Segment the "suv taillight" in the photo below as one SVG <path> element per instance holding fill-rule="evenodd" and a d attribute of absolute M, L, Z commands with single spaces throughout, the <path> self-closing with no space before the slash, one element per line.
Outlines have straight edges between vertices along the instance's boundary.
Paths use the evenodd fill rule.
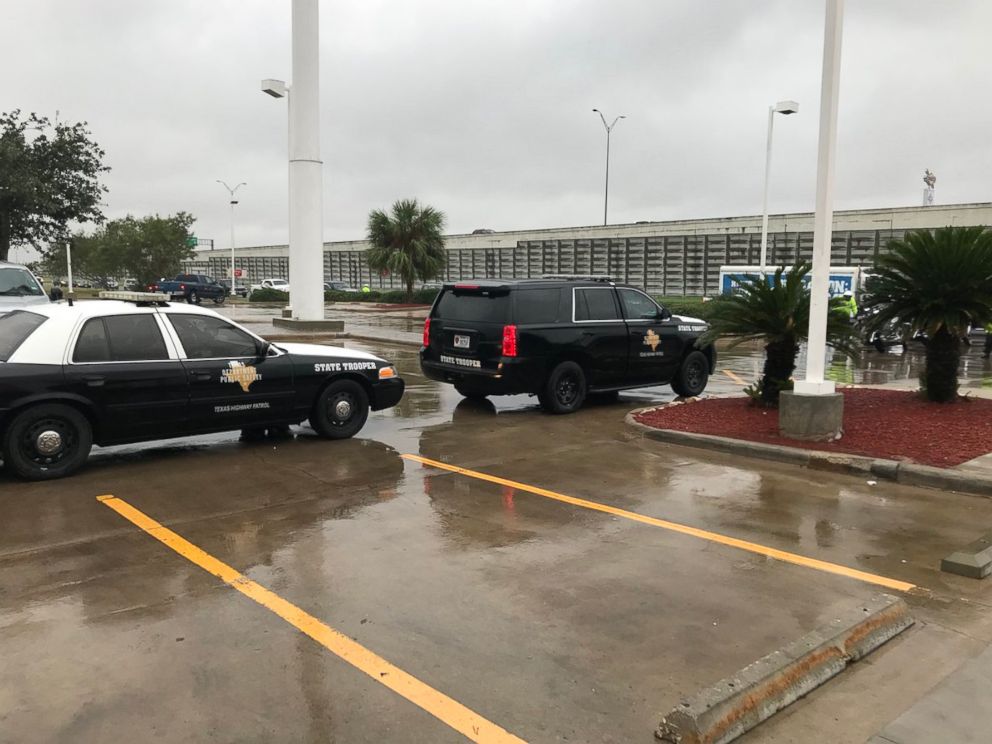
<path fill-rule="evenodd" d="M 430 319 L 429 317 L 425 319 L 423 333 L 423 347 L 429 347 L 430 343 Z"/>
<path fill-rule="evenodd" d="M 517 327 L 514 325 L 505 325 L 503 329 L 502 345 L 501 354 L 506 357 L 517 357 Z"/>

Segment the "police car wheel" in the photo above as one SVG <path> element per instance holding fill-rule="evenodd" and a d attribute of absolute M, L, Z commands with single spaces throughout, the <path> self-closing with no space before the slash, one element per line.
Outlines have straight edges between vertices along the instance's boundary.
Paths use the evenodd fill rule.
<path fill-rule="evenodd" d="M 685 358 L 671 383 L 671 387 L 676 394 L 683 397 L 690 397 L 698 395 L 703 392 L 708 381 L 708 361 L 705 355 L 699 351 L 693 351 Z"/>
<path fill-rule="evenodd" d="M 574 412 L 580 408 L 586 397 L 586 382 L 584 373 L 581 367 L 575 362 L 567 361 L 559 364 L 553 369 L 538 397 L 541 404 L 547 411 L 556 414 L 566 414 Z"/>
<path fill-rule="evenodd" d="M 487 395 L 486 393 L 479 390 L 457 384 L 454 387 L 459 394 L 463 397 L 470 400 L 480 401 L 486 399 Z"/>
<path fill-rule="evenodd" d="M 59 404 L 43 404 L 23 411 L 15 416 L 7 430 L 3 450 L 6 466 L 20 477 L 32 480 L 44 480 L 60 478 L 72 473 L 84 463 L 92 447 L 92 430 L 88 420 L 74 408 Z"/>
<path fill-rule="evenodd" d="M 340 439 L 350 438 L 360 431 L 367 419 L 369 411 L 368 397 L 363 387 L 353 380 L 339 380 L 328 385 L 317 398 L 310 419 L 311 425 L 318 434 L 325 438 Z"/>

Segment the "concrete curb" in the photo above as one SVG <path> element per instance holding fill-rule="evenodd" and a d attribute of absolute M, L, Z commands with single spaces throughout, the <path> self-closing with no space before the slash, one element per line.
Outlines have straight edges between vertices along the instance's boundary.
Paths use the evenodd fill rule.
<path fill-rule="evenodd" d="M 903 599 L 881 594 L 845 610 L 829 623 L 749 665 L 735 674 L 700 692 L 671 711 L 661 722 L 655 734 L 661 740 L 678 744 L 722 744 L 733 740 L 841 672 L 852 662 L 856 661 L 915 623 Z"/>
<path fill-rule="evenodd" d="M 803 466 L 817 470 L 824 470 L 861 476 L 873 476 L 906 484 L 992 497 L 992 477 L 984 475 L 886 459 L 802 449 L 780 445 L 755 442 L 710 435 L 655 428 L 636 421 L 633 416 L 641 411 L 654 410 L 653 406 L 632 411 L 626 415 L 626 423 L 641 432 L 643 437 L 659 441 Z"/>

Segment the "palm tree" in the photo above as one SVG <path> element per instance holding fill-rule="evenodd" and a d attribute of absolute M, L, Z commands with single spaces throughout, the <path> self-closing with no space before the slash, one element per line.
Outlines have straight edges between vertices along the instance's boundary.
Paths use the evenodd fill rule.
<path fill-rule="evenodd" d="M 865 304 L 878 310 L 870 319 L 871 327 L 880 327 L 890 321 L 909 324 L 913 331 L 926 333 L 925 369 L 921 372 L 921 387 L 929 401 L 950 402 L 957 398 L 960 342 L 970 325 L 979 325 L 992 321 L 992 232 L 983 227 L 946 227 L 935 231 L 919 230 L 908 233 L 903 240 L 894 240 L 889 243 L 890 253 L 879 257 L 872 276 L 866 282 L 867 298 Z"/>
<path fill-rule="evenodd" d="M 749 341 L 764 341 L 765 360 L 758 398 L 763 405 L 774 407 L 778 405 L 780 390 L 790 389 L 800 345 L 807 337 L 810 311 L 810 292 L 805 279 L 812 266 L 808 263 L 797 263 L 787 274 L 783 268 L 778 268 L 772 277 L 750 276 L 741 280 L 737 293 L 718 297 L 714 302 L 708 318 L 710 329 L 698 342 L 704 345 L 720 338 L 732 338 L 731 347 Z M 841 306 L 841 297 L 830 300 L 827 324 L 827 340 L 837 349 L 851 356 L 856 354 L 855 334 L 848 315 Z"/>
<path fill-rule="evenodd" d="M 443 233 L 445 218 L 443 213 L 429 206 L 421 207 L 414 198 L 395 201 L 389 215 L 381 210 L 372 210 L 368 222 L 368 238 L 372 245 L 367 254 L 368 265 L 374 270 L 391 272 L 400 276 L 406 285 L 408 301 L 412 299 L 415 279 L 428 280 L 436 278 L 444 268 L 446 261 Z"/>

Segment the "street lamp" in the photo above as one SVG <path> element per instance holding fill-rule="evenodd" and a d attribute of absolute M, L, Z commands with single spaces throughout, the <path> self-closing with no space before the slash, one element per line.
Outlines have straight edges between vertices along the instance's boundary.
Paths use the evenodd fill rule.
<path fill-rule="evenodd" d="M 234 216 L 234 208 L 238 203 L 235 195 L 239 188 L 248 185 L 243 181 L 232 188 L 225 182 L 218 179 L 217 183 L 221 184 L 229 193 L 230 197 L 230 239 L 231 261 L 231 288 L 230 293 L 233 298 L 236 294 L 235 287 L 236 282 L 235 277 L 235 239 Z"/>
<path fill-rule="evenodd" d="M 768 120 L 766 150 L 766 164 L 764 186 L 762 221 L 761 245 L 760 256 L 760 270 L 763 276 L 766 270 L 767 256 L 768 208 L 769 179 L 772 156 L 772 145 L 774 113 L 789 115 L 798 112 L 799 105 L 796 101 L 785 100 L 768 107 Z"/>
<path fill-rule="evenodd" d="M 606 174 L 605 183 L 604 206 L 604 227 L 607 223 L 609 172 L 610 135 L 610 134 L 620 119 L 628 118 L 623 114 L 615 118 L 611 124 L 607 125 L 605 115 L 599 110 L 595 108 L 592 111 L 599 114 L 606 132 L 607 137 L 606 156 Z"/>

